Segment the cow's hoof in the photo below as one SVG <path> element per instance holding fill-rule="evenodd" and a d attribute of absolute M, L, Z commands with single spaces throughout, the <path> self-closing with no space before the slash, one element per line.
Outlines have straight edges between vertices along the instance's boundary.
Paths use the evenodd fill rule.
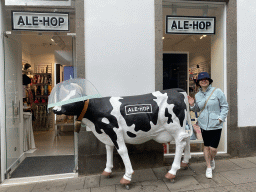
<path fill-rule="evenodd" d="M 130 188 L 130 186 L 129 185 L 125 185 L 125 187 L 128 191 Z"/>
<path fill-rule="evenodd" d="M 132 182 L 123 178 L 120 180 L 121 185 L 122 184 L 124 185 L 128 185 Z"/>
<path fill-rule="evenodd" d="M 102 175 L 107 177 L 110 178 L 111 176 L 111 172 L 108 172 L 104 171 L 103 170 Z"/>
<path fill-rule="evenodd" d="M 181 162 L 180 167 L 181 167 L 186 170 L 188 169 L 189 165 L 190 164 Z"/>
<path fill-rule="evenodd" d="M 165 176 L 165 178 L 169 179 L 172 183 L 173 182 L 175 177 L 175 175 L 173 175 L 168 172 Z"/>

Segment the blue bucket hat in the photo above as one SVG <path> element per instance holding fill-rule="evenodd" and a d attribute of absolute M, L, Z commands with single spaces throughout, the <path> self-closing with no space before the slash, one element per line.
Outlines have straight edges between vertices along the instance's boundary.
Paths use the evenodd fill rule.
<path fill-rule="evenodd" d="M 213 81 L 210 77 L 208 73 L 206 72 L 202 72 L 198 74 L 198 78 L 197 79 L 196 84 L 199 85 L 199 81 L 206 78 L 209 80 L 209 84 L 211 84 Z"/>

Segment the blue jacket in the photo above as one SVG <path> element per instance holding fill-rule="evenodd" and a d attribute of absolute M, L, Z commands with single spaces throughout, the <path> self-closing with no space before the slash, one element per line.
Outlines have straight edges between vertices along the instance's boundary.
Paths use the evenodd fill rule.
<path fill-rule="evenodd" d="M 206 91 L 207 92 L 203 92 L 201 88 L 200 88 L 199 92 L 195 95 L 195 105 L 189 109 L 193 110 L 191 111 L 197 112 L 201 111 L 201 112 L 199 117 L 198 118 L 198 124 L 203 130 L 207 130 L 222 129 L 223 125 L 228 113 L 229 107 L 224 94 L 219 88 L 216 89 L 208 101 L 206 106 L 204 110 L 202 111 L 201 110 L 204 106 L 206 101 L 211 94 L 212 92 L 215 88 L 210 85 L 209 85 Z M 219 124 L 219 119 L 223 121 Z"/>

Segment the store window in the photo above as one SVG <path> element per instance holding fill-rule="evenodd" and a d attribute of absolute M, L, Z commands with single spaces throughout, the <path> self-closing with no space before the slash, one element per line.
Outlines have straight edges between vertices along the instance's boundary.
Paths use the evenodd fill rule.
<path fill-rule="evenodd" d="M 163 1 L 163 83 L 163 89 L 173 88 L 177 87 L 186 90 L 193 98 L 198 91 L 198 88 L 195 83 L 198 73 L 203 72 L 208 72 L 214 81 L 213 86 L 221 89 L 225 93 L 225 45 L 225 18 L 224 14 L 225 10 L 225 4 L 221 3 L 211 3 L 207 4 L 203 3 L 177 3 L 170 1 Z M 197 27 L 201 29 L 214 25 L 214 32 L 210 33 L 205 30 L 201 30 L 198 34 L 190 31 L 186 33 L 181 32 L 184 27 L 184 23 L 175 22 L 173 27 L 176 27 L 179 31 L 175 33 L 168 33 L 166 30 L 166 20 L 167 16 L 171 16 L 185 18 L 189 19 L 194 18 L 198 19 L 198 23 L 196 21 L 190 26 L 198 24 L 195 28 Z M 200 128 L 197 124 L 197 117 L 201 114 L 193 112 L 190 112 L 194 133 L 191 138 L 191 153 L 203 153 L 203 143 Z M 218 151 L 222 152 L 226 152 L 226 126 L 224 126 L 221 139 L 219 146 Z M 164 147 L 166 156 L 171 155 L 175 152 L 175 143 L 165 144 Z M 203 22 L 205 18 L 208 19 L 215 19 L 212 23 Z M 190 24 L 185 22 L 187 29 Z"/>

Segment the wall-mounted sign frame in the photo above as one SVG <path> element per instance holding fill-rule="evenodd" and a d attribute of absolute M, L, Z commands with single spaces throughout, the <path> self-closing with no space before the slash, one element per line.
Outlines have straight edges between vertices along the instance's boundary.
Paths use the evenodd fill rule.
<path fill-rule="evenodd" d="M 28 12 L 16 11 L 12 11 L 12 30 L 19 30 L 40 31 L 69 31 L 69 13 L 46 12 Z"/>
<path fill-rule="evenodd" d="M 5 0 L 5 5 L 8 6 L 71 6 L 71 0 Z"/>
<path fill-rule="evenodd" d="M 179 16 L 167 15 L 166 18 L 166 34 L 215 34 L 215 27 L 216 17 L 206 17 L 186 16 Z"/>

